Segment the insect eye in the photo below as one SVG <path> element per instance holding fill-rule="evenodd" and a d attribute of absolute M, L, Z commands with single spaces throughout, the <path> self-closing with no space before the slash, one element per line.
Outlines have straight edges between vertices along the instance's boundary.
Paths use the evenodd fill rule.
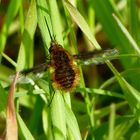
<path fill-rule="evenodd" d="M 52 53 L 53 49 L 54 51 L 57 45 L 57 43 L 54 39 L 54 41 L 52 41 L 50 45 L 49 52 Z"/>
<path fill-rule="evenodd" d="M 49 49 L 49 53 L 51 53 L 53 49 L 53 45 L 51 45 Z"/>

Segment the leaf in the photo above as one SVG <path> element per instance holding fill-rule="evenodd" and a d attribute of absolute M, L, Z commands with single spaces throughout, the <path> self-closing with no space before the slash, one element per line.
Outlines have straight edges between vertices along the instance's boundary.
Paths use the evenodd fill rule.
<path fill-rule="evenodd" d="M 17 118 L 19 127 L 19 135 L 21 140 L 36 140 L 34 138 L 26 126 L 19 114 L 17 114 Z"/>
<path fill-rule="evenodd" d="M 5 19 L 2 30 L 0 34 L 0 52 L 3 51 L 6 43 L 8 33 L 9 27 L 12 21 L 16 15 L 19 9 L 20 3 L 21 5 L 21 0 L 11 0 L 10 3 L 10 5 L 9 5 L 7 13 Z"/>
<path fill-rule="evenodd" d="M 136 117 L 137 117 L 138 122 L 140 123 L 140 110 L 139 112 L 140 108 L 140 92 L 138 91 L 127 82 L 118 72 L 108 60 L 106 62 L 108 66 L 116 77 L 116 78 L 118 81 L 124 93 L 125 97 L 128 102 L 128 103 Z"/>
<path fill-rule="evenodd" d="M 65 104 L 66 118 L 66 122 L 72 133 L 71 135 L 75 138 L 73 139 L 80 140 L 82 139 L 80 133 L 80 132 L 77 121 L 72 111 L 68 105 L 66 104 Z"/>
<path fill-rule="evenodd" d="M 18 56 L 17 65 L 18 63 L 17 70 L 18 71 L 20 71 L 24 69 L 25 68 L 27 68 L 32 67 L 33 63 L 33 41 L 35 40 L 33 40 L 35 32 L 37 25 L 37 17 L 36 4 L 35 0 L 32 0 L 29 8 L 25 23 L 25 27 L 24 29 L 22 41 L 21 43 L 19 52 Z"/>
<path fill-rule="evenodd" d="M 16 73 L 16 74 L 13 81 L 12 82 L 12 83 L 9 90 L 8 97 L 7 106 L 7 110 L 5 111 L 7 111 L 6 126 L 6 140 L 18 140 L 18 132 L 17 123 L 15 110 L 14 101 L 14 93 L 17 81 L 19 74 L 20 73 Z"/>
<path fill-rule="evenodd" d="M 87 37 L 94 46 L 95 48 L 99 50 L 100 49 L 101 49 L 98 43 L 93 35 L 93 33 L 92 33 L 90 28 L 89 27 L 87 23 L 80 13 L 79 12 L 69 1 L 65 0 L 64 2 L 65 2 L 66 7 L 69 12 L 71 16 L 75 22 Z"/>

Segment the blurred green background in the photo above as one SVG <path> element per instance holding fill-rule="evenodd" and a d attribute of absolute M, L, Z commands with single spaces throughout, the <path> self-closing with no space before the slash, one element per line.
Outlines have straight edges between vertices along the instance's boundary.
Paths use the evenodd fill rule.
<path fill-rule="evenodd" d="M 140 131 L 139 127 L 140 119 L 140 50 L 139 46 L 140 42 L 140 0 L 70 0 L 72 1 L 62 0 L 58 1 L 54 0 L 5 0 L 1 0 L 0 3 L 0 136 L 5 135 L 6 123 L 6 110 L 7 96 L 10 84 L 10 80 L 9 76 L 20 70 L 27 69 L 49 60 L 49 54 L 48 50 L 51 41 L 44 18 L 46 18 L 52 34 L 56 37 L 57 42 L 72 54 L 86 53 L 101 49 L 104 50 L 115 48 L 119 51 L 119 55 L 111 63 L 107 60 L 106 64 L 98 65 L 94 65 L 91 60 L 90 65 L 79 65 L 81 79 L 79 84 L 72 93 L 66 93 L 52 88 L 50 71 L 45 71 L 43 77 L 37 77 L 33 74 L 28 78 L 33 82 L 23 83 L 18 83 L 15 95 L 15 103 L 17 115 L 17 119 L 19 128 L 19 139 L 35 139 L 39 140 L 52 139 L 60 140 L 64 139 L 73 140 L 78 139 L 101 140 L 140 140 Z M 54 93 L 54 97 L 49 107 L 48 105 Z"/>

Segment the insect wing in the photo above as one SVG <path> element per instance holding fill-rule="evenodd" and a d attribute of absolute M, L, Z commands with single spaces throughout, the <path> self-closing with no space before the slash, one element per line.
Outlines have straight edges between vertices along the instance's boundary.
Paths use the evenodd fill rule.
<path fill-rule="evenodd" d="M 50 63 L 43 63 L 41 64 L 36 66 L 30 69 L 24 70 L 20 72 L 21 74 L 26 75 L 30 73 L 41 73 L 45 71 L 50 67 Z"/>
<path fill-rule="evenodd" d="M 115 59 L 115 56 L 119 54 L 119 51 L 116 49 L 107 49 L 109 50 L 99 51 L 93 52 L 76 55 L 73 55 L 74 58 L 78 60 L 79 60 L 79 64 L 83 65 L 87 65 L 94 64 L 96 65 L 105 63 L 105 60 L 111 60 Z"/>
<path fill-rule="evenodd" d="M 32 83 L 33 81 L 31 77 L 27 76 L 28 74 L 33 73 L 37 74 L 37 77 L 41 77 L 42 75 L 40 74 L 47 70 L 50 66 L 50 63 L 43 63 L 41 64 L 29 69 L 21 71 L 18 79 L 18 83 L 23 84 Z M 15 76 L 15 74 L 11 75 L 10 75 L 9 79 L 12 80 L 13 80 L 13 79 Z"/>

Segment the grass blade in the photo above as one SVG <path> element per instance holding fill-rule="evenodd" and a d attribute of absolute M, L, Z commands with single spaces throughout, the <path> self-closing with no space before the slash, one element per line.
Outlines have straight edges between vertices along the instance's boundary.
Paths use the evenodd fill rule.
<path fill-rule="evenodd" d="M 16 116 L 15 108 L 14 103 L 14 94 L 17 81 L 19 74 L 20 73 L 16 73 L 16 74 L 13 81 L 12 82 L 11 86 L 10 87 L 8 97 L 7 107 L 7 111 L 6 126 L 6 139 L 9 140 L 18 140 L 18 130 Z"/>
<path fill-rule="evenodd" d="M 19 114 L 17 114 L 17 118 L 19 127 L 19 135 L 21 140 L 30 140 L 28 139 L 32 140 L 36 140 L 34 138 L 26 126 Z"/>
<path fill-rule="evenodd" d="M 133 87 L 122 77 L 120 75 L 117 71 L 109 61 L 106 61 L 106 62 L 108 66 L 114 74 L 116 77 L 125 95 L 125 97 L 127 100 L 134 114 L 135 114 L 137 118 L 139 123 L 140 123 L 140 115 L 139 111 L 140 107 L 140 95 L 139 91 L 138 91 Z"/>
<path fill-rule="evenodd" d="M 29 8 L 27 17 L 26 18 L 24 30 L 23 34 L 23 38 L 21 43 L 19 52 L 18 56 L 17 65 L 18 63 L 17 70 L 18 71 L 20 71 L 24 69 L 25 68 L 29 68 L 33 66 L 33 39 L 35 32 L 37 24 L 37 17 L 36 4 L 35 0 L 32 0 Z"/>
<path fill-rule="evenodd" d="M 94 46 L 95 48 L 99 50 L 100 49 L 101 49 L 98 43 L 93 35 L 93 34 L 90 29 L 88 25 L 84 19 L 78 11 L 69 1 L 65 0 L 65 3 L 66 7 L 70 14 L 73 19 L 80 28 L 84 33 L 90 41 Z"/>
<path fill-rule="evenodd" d="M 4 24 L 2 30 L 0 34 L 0 51 L 1 53 L 4 49 L 6 43 L 9 27 L 10 25 L 15 16 L 16 16 L 19 9 L 20 3 L 21 5 L 21 0 L 13 0 L 11 1 L 10 2 L 10 6 L 9 4 L 8 10 L 6 15 Z M 0 59 L 1 61 L 1 57 Z"/>

